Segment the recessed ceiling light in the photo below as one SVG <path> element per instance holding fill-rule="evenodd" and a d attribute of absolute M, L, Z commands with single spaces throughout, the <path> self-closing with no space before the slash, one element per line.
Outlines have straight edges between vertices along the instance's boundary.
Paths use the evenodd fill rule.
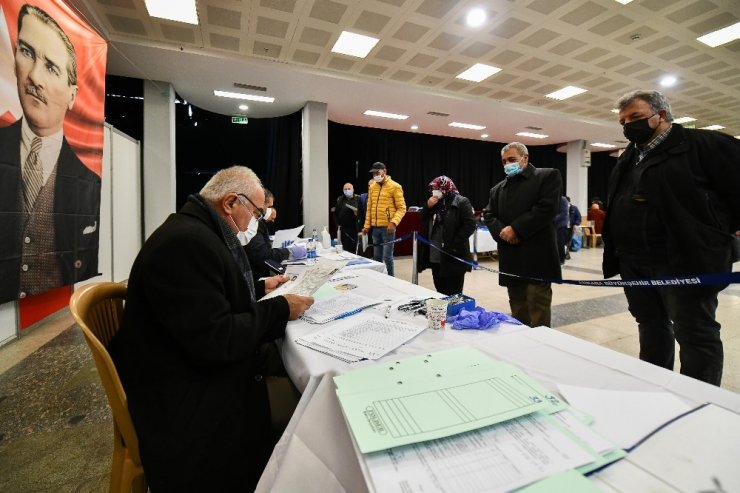
<path fill-rule="evenodd" d="M 459 128 L 474 130 L 482 130 L 486 128 L 486 126 L 457 122 L 452 122 L 447 125 L 449 126 Z"/>
<path fill-rule="evenodd" d="M 712 32 L 697 38 L 697 40 L 711 47 L 716 47 L 722 45 L 740 38 L 740 22 L 739 22 L 722 29 Z"/>
<path fill-rule="evenodd" d="M 240 104 L 238 108 L 243 111 L 249 110 L 248 109 L 248 105 L 244 104 Z"/>
<path fill-rule="evenodd" d="M 700 127 L 700 129 L 709 130 L 717 130 L 724 129 L 725 127 L 721 125 L 715 124 L 707 126 L 703 127 Z"/>
<path fill-rule="evenodd" d="M 536 133 L 526 132 L 520 132 L 516 134 L 518 136 L 534 138 L 539 139 L 543 139 L 549 137 L 548 135 Z"/>
<path fill-rule="evenodd" d="M 587 90 L 573 86 L 568 86 L 564 88 L 546 95 L 545 97 L 558 100 L 563 100 L 583 93 L 587 92 Z"/>
<path fill-rule="evenodd" d="M 626 5 L 632 2 L 634 0 L 614 0 L 623 5 Z"/>
<path fill-rule="evenodd" d="M 466 22 L 469 27 L 478 27 L 482 25 L 486 21 L 487 17 L 485 10 L 481 8 L 475 8 L 470 10 L 466 16 Z"/>
<path fill-rule="evenodd" d="M 615 108 L 611 109 L 610 111 L 613 113 L 617 114 L 619 113 L 619 109 Z"/>
<path fill-rule="evenodd" d="M 214 90 L 214 95 L 220 97 L 253 101 L 270 103 L 274 102 L 275 98 L 274 97 L 270 97 L 254 95 L 242 93 L 225 91 Z"/>
<path fill-rule="evenodd" d="M 605 148 L 611 149 L 609 148 L 615 148 L 616 146 L 611 144 L 601 143 L 595 142 L 597 143 L 591 143 L 590 145 L 594 147 Z"/>
<path fill-rule="evenodd" d="M 198 19 L 195 0 L 145 0 L 145 5 L 150 16 L 153 17 L 192 24 L 198 25 Z"/>
<path fill-rule="evenodd" d="M 662 78 L 660 82 L 661 86 L 666 87 L 671 87 L 676 84 L 677 80 L 676 76 L 668 75 Z"/>
<path fill-rule="evenodd" d="M 502 70 L 497 67 L 479 63 L 478 63 L 456 76 L 456 78 L 475 82 L 479 82 Z"/>
<path fill-rule="evenodd" d="M 734 137 L 737 139 L 740 139 L 740 135 L 738 135 Z"/>
<path fill-rule="evenodd" d="M 365 58 L 377 43 L 378 43 L 379 39 L 347 31 L 343 31 L 332 48 L 332 52 L 361 58 Z"/>
<path fill-rule="evenodd" d="M 363 115 L 393 119 L 402 120 L 409 118 L 409 115 L 398 114 L 386 112 L 371 110 L 366 110 Z"/>
<path fill-rule="evenodd" d="M 419 126 L 418 128 L 418 125 L 411 125 L 411 130 L 418 130 Z"/>
<path fill-rule="evenodd" d="M 481 134 L 481 138 L 485 139 L 489 137 L 489 134 L 483 133 L 485 134 Z"/>
<path fill-rule="evenodd" d="M 675 123 L 681 124 L 696 121 L 696 118 L 694 118 L 689 116 L 685 116 L 683 117 L 677 118 L 672 121 Z"/>

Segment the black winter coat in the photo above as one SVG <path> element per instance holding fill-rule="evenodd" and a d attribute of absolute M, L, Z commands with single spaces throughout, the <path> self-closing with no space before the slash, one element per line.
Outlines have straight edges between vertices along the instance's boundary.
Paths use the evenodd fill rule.
<path fill-rule="evenodd" d="M 205 209 L 191 198 L 178 213 L 170 215 L 145 243 L 132 266 L 121 330 L 112 342 L 110 350 L 127 394 L 128 404 L 138 436 L 143 463 L 152 491 L 245 491 L 253 488 L 270 454 L 270 407 L 257 350 L 261 344 L 283 336 L 289 314 L 288 302 L 282 296 L 257 303 L 251 301 L 247 282 L 227 246 L 218 226 Z"/>
<path fill-rule="evenodd" d="M 561 272 L 554 224 L 553 220 L 559 209 L 562 181 L 558 170 L 546 168 L 537 169 L 530 162 L 521 174 L 506 178 L 491 189 L 488 204 L 484 212 L 484 218 L 492 236 L 498 242 L 499 265 L 502 272 L 533 278 L 561 278 Z M 516 246 L 500 239 L 499 235 L 502 229 L 510 224 L 520 241 Z M 520 282 L 509 276 L 499 275 L 499 285 L 510 286 Z"/>
<path fill-rule="evenodd" d="M 646 156 L 640 165 L 639 190 L 658 214 L 659 220 L 665 225 L 667 261 L 674 275 L 691 275 L 727 272 L 731 270 L 731 245 L 734 232 L 740 230 L 740 141 L 722 133 L 703 130 L 686 129 L 674 123 L 667 138 Z M 603 271 L 606 278 L 619 274 L 619 262 L 610 233 L 611 214 L 607 214 L 603 232 L 604 250 Z M 609 181 L 609 202 L 613 199 L 626 170 L 633 166 L 634 144 L 630 145 L 620 157 Z M 635 234 L 644 234 L 639 225 L 635 225 Z"/>
<path fill-rule="evenodd" d="M 452 200 L 448 207 L 442 226 L 443 243 L 441 247 L 443 251 L 472 263 L 472 256 L 470 249 L 469 237 L 475 232 L 476 224 L 473 208 L 468 198 L 458 194 Z M 440 273 L 442 277 L 462 274 L 471 271 L 472 267 L 444 254 L 441 254 L 440 263 Z M 432 236 L 432 220 L 437 207 L 429 208 L 425 205 L 421 212 L 420 219 L 424 229 L 424 236 L 429 240 Z M 429 246 L 419 242 L 418 249 L 417 271 L 420 272 L 432 266 L 429 261 Z"/>

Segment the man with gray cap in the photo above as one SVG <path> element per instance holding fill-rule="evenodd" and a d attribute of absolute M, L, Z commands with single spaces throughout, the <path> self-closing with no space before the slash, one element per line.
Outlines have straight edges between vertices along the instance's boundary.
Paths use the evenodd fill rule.
<path fill-rule="evenodd" d="M 374 259 L 385 263 L 389 275 L 394 276 L 393 251 L 394 244 L 387 243 L 395 239 L 395 231 L 406 212 L 406 206 L 402 186 L 391 179 L 387 172 L 386 166 L 381 162 L 375 162 L 369 171 L 373 176 L 373 181 L 369 187 L 366 215 L 362 234 L 371 234 L 371 239 L 374 246 Z"/>

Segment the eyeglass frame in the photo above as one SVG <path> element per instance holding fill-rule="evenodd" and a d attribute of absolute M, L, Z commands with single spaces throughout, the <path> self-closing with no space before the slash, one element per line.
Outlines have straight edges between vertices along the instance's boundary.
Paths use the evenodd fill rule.
<path fill-rule="evenodd" d="M 254 203 L 248 196 L 242 193 L 238 192 L 233 192 L 236 194 L 237 198 L 242 197 L 246 199 L 255 209 L 259 216 L 255 216 L 255 217 L 258 221 L 261 220 L 265 217 L 265 212 L 255 204 Z M 240 200 L 239 200 L 242 205 L 247 206 Z M 253 215 L 254 217 L 254 212 Z"/>

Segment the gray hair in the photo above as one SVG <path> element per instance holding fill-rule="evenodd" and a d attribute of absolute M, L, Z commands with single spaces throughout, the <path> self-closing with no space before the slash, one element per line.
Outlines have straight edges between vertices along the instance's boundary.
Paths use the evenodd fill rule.
<path fill-rule="evenodd" d="M 511 142 L 503 147 L 501 151 L 501 155 L 502 155 L 511 148 L 515 148 L 521 156 L 529 155 L 527 147 L 523 144 L 519 142 Z"/>
<path fill-rule="evenodd" d="M 199 194 L 206 200 L 213 203 L 218 202 L 230 193 L 242 193 L 249 197 L 253 196 L 256 191 L 262 188 L 262 184 L 259 178 L 251 169 L 244 166 L 233 166 L 219 171 L 204 185 Z"/>
<path fill-rule="evenodd" d="M 664 110 L 666 115 L 665 120 L 669 123 L 673 121 L 673 118 L 670 104 L 664 95 L 658 91 L 641 90 L 637 90 L 626 94 L 619 98 L 616 104 L 618 109 L 620 112 L 625 108 L 630 105 L 636 100 L 642 100 L 648 103 L 654 113 L 658 113 L 660 110 Z"/>

